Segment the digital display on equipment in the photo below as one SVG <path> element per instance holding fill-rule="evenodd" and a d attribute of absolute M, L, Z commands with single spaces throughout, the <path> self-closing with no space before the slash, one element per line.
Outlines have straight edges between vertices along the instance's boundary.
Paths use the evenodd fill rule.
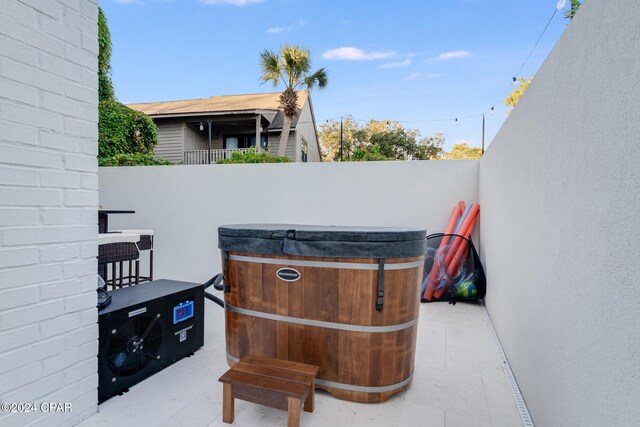
<path fill-rule="evenodd" d="M 188 301 L 184 301 L 173 307 L 173 323 L 174 325 L 194 317 L 194 301 L 190 300 L 186 300 Z"/>

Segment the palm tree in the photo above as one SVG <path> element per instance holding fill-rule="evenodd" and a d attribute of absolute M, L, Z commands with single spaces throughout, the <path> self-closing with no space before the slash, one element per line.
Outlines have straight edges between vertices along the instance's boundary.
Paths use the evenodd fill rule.
<path fill-rule="evenodd" d="M 286 148 L 292 122 L 298 112 L 297 102 L 298 98 L 297 90 L 304 89 L 312 90 L 316 86 L 320 89 L 325 88 L 328 82 L 326 70 L 321 68 L 310 74 L 311 65 L 310 50 L 296 45 L 283 45 L 279 53 L 267 50 L 262 53 L 260 62 L 262 73 L 261 79 L 263 83 L 270 82 L 276 87 L 281 83 L 285 85 L 285 90 L 280 96 L 280 105 L 285 113 L 278 151 L 278 156 L 285 156 Z"/>

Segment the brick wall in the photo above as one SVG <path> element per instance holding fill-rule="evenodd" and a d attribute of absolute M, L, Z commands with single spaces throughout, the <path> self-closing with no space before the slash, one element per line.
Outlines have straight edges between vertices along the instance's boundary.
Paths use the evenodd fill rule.
<path fill-rule="evenodd" d="M 98 182 L 97 177 L 97 0 L 1 0 L 0 5 L 0 402 L 67 402 L 72 404 L 72 413 L 54 413 L 0 413 L 0 425 L 74 425 L 96 412 L 97 398 L 97 344 L 96 279 Z"/>

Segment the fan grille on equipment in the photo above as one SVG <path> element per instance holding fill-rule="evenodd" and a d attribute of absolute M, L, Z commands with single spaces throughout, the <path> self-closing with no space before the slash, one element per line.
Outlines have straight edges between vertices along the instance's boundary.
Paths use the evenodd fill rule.
<path fill-rule="evenodd" d="M 141 371 L 153 361 L 159 359 L 159 351 L 162 344 L 162 328 L 160 324 L 159 315 L 155 317 L 145 316 L 139 316 L 130 320 L 112 334 L 112 339 L 109 345 L 107 361 L 109 368 L 113 373 L 113 377 L 128 376 L 135 374 Z"/>

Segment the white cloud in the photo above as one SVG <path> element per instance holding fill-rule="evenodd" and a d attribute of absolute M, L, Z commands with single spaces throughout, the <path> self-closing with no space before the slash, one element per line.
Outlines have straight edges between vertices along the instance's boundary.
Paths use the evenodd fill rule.
<path fill-rule="evenodd" d="M 281 27 L 272 27 L 268 29 L 267 28 L 267 33 L 276 33 L 291 32 L 303 27 L 307 24 L 305 20 L 300 20 L 297 24 Z"/>
<path fill-rule="evenodd" d="M 392 57 L 396 55 L 396 52 L 392 51 L 367 51 L 353 47 L 339 47 L 341 48 L 329 49 L 322 54 L 323 58 L 330 60 L 369 60 L 384 59 Z"/>
<path fill-rule="evenodd" d="M 452 51 L 444 52 L 439 55 L 435 58 L 433 59 L 438 60 L 443 60 L 441 61 L 448 60 L 458 58 L 466 57 L 472 54 L 468 51 L 462 50 L 458 50 L 456 51 Z"/>
<path fill-rule="evenodd" d="M 412 58 L 408 58 L 403 61 L 394 62 L 390 62 L 380 65 L 380 68 L 394 68 L 405 67 L 411 65 L 412 61 Z"/>
<path fill-rule="evenodd" d="M 415 72 L 410 74 L 405 77 L 405 80 L 425 80 L 437 78 L 442 77 L 443 73 L 429 73 L 419 72 Z"/>
<path fill-rule="evenodd" d="M 245 6 L 245 5 L 258 3 L 264 1 L 262 0 L 200 0 L 202 3 L 207 4 L 215 5 L 224 4 L 228 4 L 238 6 Z"/>

